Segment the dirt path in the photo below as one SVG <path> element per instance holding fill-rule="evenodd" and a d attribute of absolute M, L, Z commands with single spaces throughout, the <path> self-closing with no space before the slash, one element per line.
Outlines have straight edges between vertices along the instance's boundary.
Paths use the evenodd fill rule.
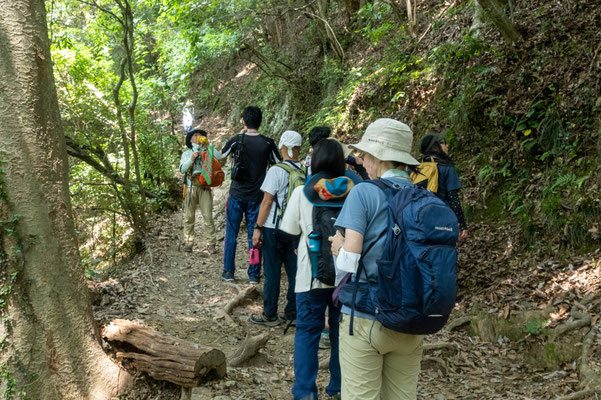
<path fill-rule="evenodd" d="M 269 328 L 253 325 L 248 320 L 250 313 L 260 311 L 263 303 L 259 298 L 235 308 L 232 314 L 234 324 L 224 319 L 214 319 L 218 311 L 240 290 L 247 287 L 246 262 L 248 255 L 244 230 L 239 234 L 236 280 L 233 284 L 221 281 L 222 255 L 202 253 L 203 240 L 196 246 L 192 254 L 180 253 L 177 248 L 181 214 L 161 215 L 153 221 L 149 233 L 146 252 L 137 256 L 113 274 L 113 278 L 97 283 L 101 290 L 100 304 L 94 307 L 95 317 L 102 325 L 117 317 L 139 321 L 163 332 L 194 342 L 219 348 L 229 356 L 248 334 L 255 335 L 269 330 L 272 336 L 264 350 L 240 368 L 229 367 L 226 378 L 195 389 L 194 399 L 289 399 L 293 380 L 293 328 L 283 335 L 284 326 Z M 418 399 L 550 399 L 576 391 L 579 379 L 576 362 L 563 364 L 557 369 L 545 369 L 526 362 L 526 355 L 541 338 L 530 335 L 514 340 L 502 335 L 488 342 L 483 341 L 468 329 L 470 324 L 426 338 L 427 343 L 446 343 L 441 348 L 425 351 L 418 389 Z M 565 293 L 577 292 L 576 302 L 592 292 L 590 311 L 594 318 L 593 325 L 598 324 L 600 309 L 601 266 L 590 263 L 585 272 L 590 291 L 561 285 L 574 280 L 569 273 L 561 280 L 561 273 L 569 267 L 557 266 L 535 277 L 534 288 L 519 268 L 537 268 L 527 266 L 507 249 L 514 232 L 495 230 L 487 226 L 474 226 L 472 240 L 462 248 L 460 280 L 471 284 L 462 286 L 457 311 L 453 314 L 451 323 L 465 315 L 483 314 L 508 318 L 511 311 L 553 303 L 564 292 L 560 302 L 571 300 Z M 179 388 L 168 384 L 158 384 L 141 376 L 135 392 L 128 395 L 129 399 L 179 399 Z M 221 251 L 225 223 L 224 210 L 226 188 L 215 189 L 215 217 Z M 601 372 L 601 333 L 591 351 L 592 366 Z M 546 298 L 537 299 L 535 291 L 550 285 L 554 278 L 561 290 L 547 291 Z M 325 398 L 326 372 L 320 371 L 318 382 L 321 397 Z M 572 271 L 579 271 L 586 267 L 586 260 L 582 259 L 583 267 L 571 265 Z M 197 231 L 203 229 L 200 212 L 197 217 Z M 575 330 L 574 334 L 580 343 L 584 331 Z M 319 357 L 326 360 L 330 351 L 322 350 Z M 282 277 L 282 293 L 286 287 L 286 277 Z M 596 399 L 595 394 L 583 398 Z"/>

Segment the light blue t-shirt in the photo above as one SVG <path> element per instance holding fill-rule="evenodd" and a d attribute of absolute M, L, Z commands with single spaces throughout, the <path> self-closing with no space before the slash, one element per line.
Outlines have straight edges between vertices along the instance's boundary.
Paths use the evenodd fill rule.
<path fill-rule="evenodd" d="M 363 235 L 362 259 L 369 282 L 377 283 L 378 275 L 376 261 L 380 258 L 384 248 L 386 238 L 383 234 L 388 225 L 388 204 L 385 193 L 376 185 L 368 183 L 362 183 L 355 186 L 350 192 L 337 219 L 335 226 L 342 229 L 351 229 Z M 391 170 L 383 175 L 383 179 L 389 179 L 402 186 L 413 186 L 409 176 L 405 171 Z M 356 315 L 374 320 L 374 316 L 355 311 Z M 350 314 L 350 308 L 343 305 L 342 313 Z M 366 281 L 366 275 L 362 274 L 359 281 Z M 356 280 L 354 274 L 352 280 Z M 370 246 L 369 252 L 365 253 Z"/>

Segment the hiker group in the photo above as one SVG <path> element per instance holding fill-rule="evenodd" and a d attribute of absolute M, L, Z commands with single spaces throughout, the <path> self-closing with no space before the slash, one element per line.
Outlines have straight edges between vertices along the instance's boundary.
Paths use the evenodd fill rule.
<path fill-rule="evenodd" d="M 224 176 L 221 166 L 226 157 L 232 157 L 231 184 L 227 200 L 222 280 L 235 280 L 237 238 L 243 217 L 246 222 L 249 253 L 248 282 L 256 285 L 263 279 L 263 312 L 249 315 L 250 323 L 270 326 L 295 324 L 293 399 L 317 399 L 318 351 L 325 338 L 329 338 L 330 354 L 329 365 L 330 379 L 325 391 L 331 398 L 354 399 L 415 399 L 422 352 L 423 335 L 437 332 L 444 326 L 455 304 L 457 241 L 469 236 L 459 198 L 460 182 L 443 134 L 428 134 L 420 141 L 421 163 L 411 155 L 413 134 L 408 125 L 393 119 L 381 118 L 370 124 L 358 143 L 347 146 L 332 137 L 328 127 L 315 127 L 309 133 L 310 154 L 300 161 L 303 138 L 297 131 L 288 130 L 282 133 L 278 142 L 259 133 L 262 120 L 261 109 L 252 106 L 245 108 L 241 116 L 245 129 L 226 143 L 220 152 L 207 142 L 205 131 L 189 131 L 186 138 L 187 150 L 182 154 L 180 170 L 186 177 L 183 213 L 184 227 L 184 251 L 191 251 L 194 244 L 194 217 L 197 205 L 201 209 L 209 241 L 207 251 L 215 251 L 216 238 L 212 212 L 211 187 L 222 183 Z M 282 265 L 286 273 L 288 284 L 284 309 L 278 311 Z"/>

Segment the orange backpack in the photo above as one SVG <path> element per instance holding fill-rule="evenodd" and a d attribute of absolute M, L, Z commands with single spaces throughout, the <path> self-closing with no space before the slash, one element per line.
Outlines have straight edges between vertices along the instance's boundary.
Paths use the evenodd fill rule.
<path fill-rule="evenodd" d="M 202 160 L 202 169 L 201 173 L 196 176 L 198 180 L 199 185 L 203 186 L 214 187 L 220 186 L 223 182 L 225 178 L 225 174 L 221 168 L 220 162 L 213 156 L 214 148 L 212 145 L 209 145 L 206 151 L 201 154 Z"/>

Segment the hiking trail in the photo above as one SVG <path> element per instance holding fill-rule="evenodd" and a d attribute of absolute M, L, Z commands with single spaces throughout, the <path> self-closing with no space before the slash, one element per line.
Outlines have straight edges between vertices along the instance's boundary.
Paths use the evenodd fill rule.
<path fill-rule="evenodd" d="M 418 398 L 439 400 L 448 399 L 551 399 L 578 391 L 579 373 L 578 357 L 582 351 L 582 341 L 589 328 L 597 333 L 587 350 L 590 369 L 598 376 L 601 372 L 601 335 L 599 328 L 601 309 L 601 264 L 585 257 L 576 257 L 569 262 L 524 256 L 512 250 L 516 227 L 497 227 L 473 223 L 469 240 L 459 246 L 458 275 L 459 293 L 457 305 L 446 328 L 438 334 L 427 337 L 418 387 Z M 294 327 L 284 334 L 285 324 L 272 328 L 250 324 L 249 314 L 262 311 L 262 281 L 248 298 L 232 309 L 231 319 L 221 314 L 227 303 L 250 286 L 246 272 L 248 255 L 244 220 L 238 239 L 235 280 L 232 284 L 221 280 L 226 201 L 229 184 L 227 180 L 223 186 L 214 190 L 214 211 L 219 253 L 211 254 L 201 251 L 206 247 L 201 237 L 191 254 L 178 251 L 182 210 L 155 216 L 149 227 L 146 250 L 115 270 L 110 279 L 93 281 L 98 296 L 93 307 L 95 318 L 101 326 L 117 318 L 138 321 L 163 333 L 222 350 L 228 359 L 248 335 L 253 336 L 269 332 L 269 341 L 255 356 L 238 367 L 229 366 L 225 379 L 207 383 L 193 390 L 193 399 L 289 399 L 294 378 L 293 363 Z M 565 362 L 557 368 L 545 368 L 531 352 L 539 345 L 548 352 L 541 332 L 561 325 L 567 328 L 562 335 L 568 337 L 576 356 L 574 362 Z M 160 383 L 144 376 L 137 376 L 135 389 L 127 395 L 126 399 L 180 399 L 180 388 L 169 383 Z M 321 398 L 326 398 L 328 350 L 320 350 L 320 370 L 317 382 Z M 523 313 L 534 313 L 546 307 L 555 309 L 546 326 L 530 326 L 528 321 L 546 318 L 541 316 L 517 321 Z M 566 324 L 574 321 L 572 306 L 591 317 L 589 324 L 568 328 Z M 279 311 L 283 308 L 287 283 L 283 272 Z M 503 329 L 503 321 L 523 334 L 513 336 Z M 196 222 L 196 232 L 202 232 L 202 217 L 198 211 Z M 592 392 L 577 398 L 594 399 L 596 395 Z"/>

